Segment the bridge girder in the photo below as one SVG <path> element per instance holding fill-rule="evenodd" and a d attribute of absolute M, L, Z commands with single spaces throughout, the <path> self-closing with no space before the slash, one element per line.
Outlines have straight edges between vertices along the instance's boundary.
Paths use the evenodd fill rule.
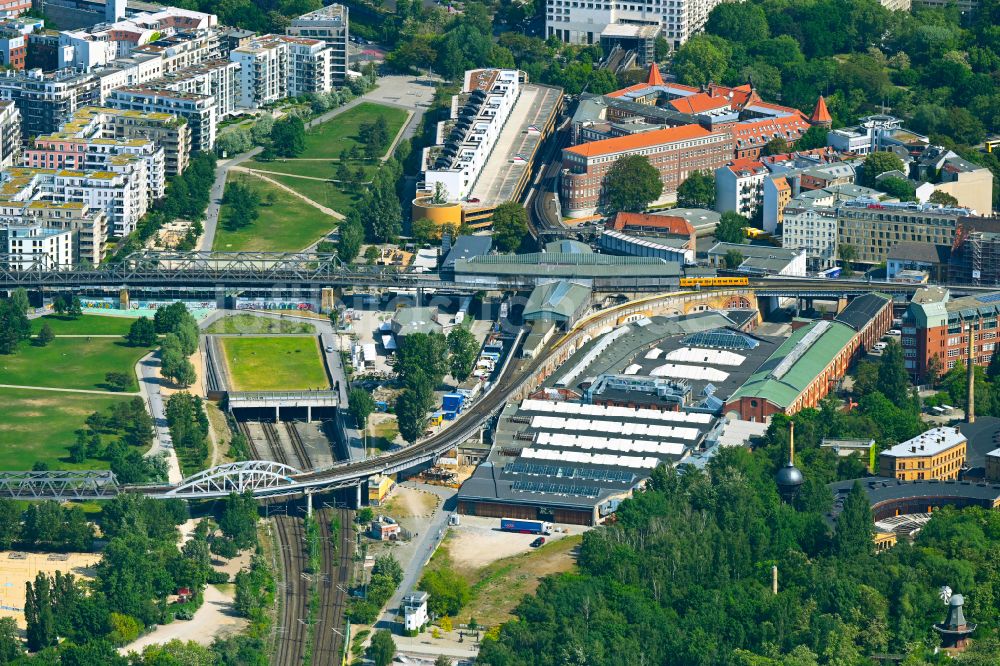
<path fill-rule="evenodd" d="M 295 492 L 291 489 L 296 485 L 293 477 L 303 473 L 299 470 L 278 462 L 254 460 L 222 464 L 205 470 L 186 479 L 163 494 L 167 497 L 200 497 L 204 498 L 226 496 L 234 492 L 238 494 L 250 492 L 256 495 L 271 494 L 283 494 L 282 491 Z"/>
<path fill-rule="evenodd" d="M 0 472 L 0 496 L 16 499 L 36 499 L 73 500 L 110 499 L 121 491 L 113 472 L 76 470 L 52 472 L 48 471 L 20 471 Z"/>

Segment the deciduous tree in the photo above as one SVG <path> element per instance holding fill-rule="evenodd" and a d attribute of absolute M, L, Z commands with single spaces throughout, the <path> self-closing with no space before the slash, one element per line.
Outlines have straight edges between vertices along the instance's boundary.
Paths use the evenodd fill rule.
<path fill-rule="evenodd" d="M 661 196 L 663 188 L 659 173 L 644 155 L 628 155 L 618 159 L 604 178 L 603 187 L 605 207 L 609 215 L 620 211 L 637 212 L 644 211 L 650 204 Z"/>
<path fill-rule="evenodd" d="M 528 233 L 528 221 L 527 212 L 523 206 L 516 202 L 508 202 L 498 205 L 492 217 L 492 232 L 494 245 L 499 252 L 513 252 L 517 250 Z"/>

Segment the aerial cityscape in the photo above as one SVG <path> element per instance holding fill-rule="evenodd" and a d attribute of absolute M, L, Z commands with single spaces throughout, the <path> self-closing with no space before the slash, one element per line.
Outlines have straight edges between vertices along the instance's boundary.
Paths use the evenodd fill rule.
<path fill-rule="evenodd" d="M 1000 665 L 1000 2 L 996 0 L 643 0 L 637 4 L 604 0 L 173 0 L 14 0 L 0 4 L 0 664 L 51 666 L 865 666 Z"/>

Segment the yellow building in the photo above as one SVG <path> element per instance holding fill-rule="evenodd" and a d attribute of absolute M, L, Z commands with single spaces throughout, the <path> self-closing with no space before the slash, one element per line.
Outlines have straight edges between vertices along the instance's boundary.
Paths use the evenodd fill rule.
<path fill-rule="evenodd" d="M 967 448 L 967 438 L 955 427 L 938 427 L 930 430 L 914 438 L 881 452 L 879 456 L 879 475 L 907 481 L 928 480 L 955 480 L 965 461 Z"/>
<path fill-rule="evenodd" d="M 374 506 L 380 506 L 385 500 L 395 486 L 393 479 L 389 476 L 377 475 L 370 478 L 368 482 L 368 495 L 369 505 Z"/>

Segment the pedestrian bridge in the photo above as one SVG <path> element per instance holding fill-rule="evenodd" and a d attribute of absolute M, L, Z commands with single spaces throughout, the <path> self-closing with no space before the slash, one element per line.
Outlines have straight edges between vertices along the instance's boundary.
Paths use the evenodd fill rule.
<path fill-rule="evenodd" d="M 248 410 L 255 410 L 259 417 L 267 418 L 273 409 L 275 421 L 281 420 L 283 415 L 287 419 L 304 417 L 307 422 L 312 420 L 315 410 L 319 410 L 315 416 L 332 418 L 335 410 L 339 405 L 338 392 L 331 390 L 309 390 L 305 391 L 276 391 L 228 392 L 228 407 L 235 415 L 239 409 L 244 414 L 248 414 Z"/>

